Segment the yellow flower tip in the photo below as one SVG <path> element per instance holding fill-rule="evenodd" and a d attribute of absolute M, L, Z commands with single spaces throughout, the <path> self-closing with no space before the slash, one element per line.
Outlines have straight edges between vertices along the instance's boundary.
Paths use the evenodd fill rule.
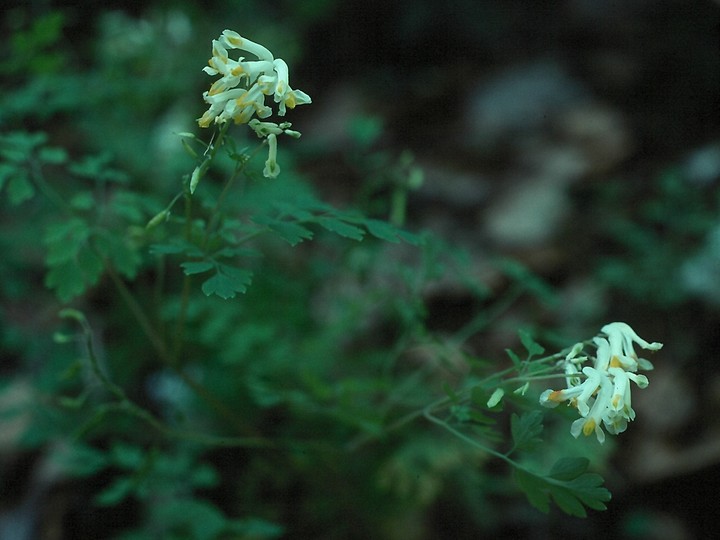
<path fill-rule="evenodd" d="M 212 120 L 212 116 L 205 113 L 201 118 L 197 119 L 198 124 L 200 128 L 205 128 L 209 127 L 210 123 Z"/>
<path fill-rule="evenodd" d="M 557 390 L 559 391 L 554 391 L 549 394 L 547 398 L 549 402 L 550 401 L 559 402 L 563 401 L 563 397 L 562 390 Z"/>
<path fill-rule="evenodd" d="M 224 83 L 223 79 L 219 79 L 219 80 L 212 84 L 208 92 L 208 95 L 211 96 L 216 95 L 226 90 L 225 81 Z"/>
<path fill-rule="evenodd" d="M 291 109 L 295 108 L 296 104 L 295 96 L 291 93 L 289 93 L 286 98 L 285 101 L 286 106 Z"/>
<path fill-rule="evenodd" d="M 619 359 L 617 355 L 613 355 L 610 362 L 609 367 L 622 367 L 622 364 Z"/>
<path fill-rule="evenodd" d="M 243 40 L 242 38 L 238 36 L 226 35 L 226 38 L 227 42 L 237 48 L 243 48 Z"/>
<path fill-rule="evenodd" d="M 223 64 L 227 63 L 228 58 L 226 54 L 224 54 L 220 51 L 217 50 L 217 47 L 213 47 L 213 58 L 216 60 L 220 60 Z"/>
<path fill-rule="evenodd" d="M 231 70 L 231 74 L 234 76 L 238 76 L 244 73 L 245 72 L 242 66 L 240 65 L 238 65 Z"/>
<path fill-rule="evenodd" d="M 621 398 L 622 397 L 618 394 L 617 394 L 613 396 L 612 400 L 612 404 L 614 408 L 617 408 L 619 402 Z"/>
<path fill-rule="evenodd" d="M 596 424 L 595 420 L 591 418 L 583 425 L 582 431 L 584 435 L 585 436 L 589 436 L 594 432 L 596 425 Z"/>

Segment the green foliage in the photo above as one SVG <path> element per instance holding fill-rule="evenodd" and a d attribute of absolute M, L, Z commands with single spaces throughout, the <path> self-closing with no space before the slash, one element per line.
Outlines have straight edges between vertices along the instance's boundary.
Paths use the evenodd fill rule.
<path fill-rule="evenodd" d="M 522 344 L 527 351 L 528 355 L 528 361 L 534 357 L 542 354 L 545 350 L 542 346 L 537 343 L 527 331 L 523 330 L 519 330 L 518 333 Z"/>
<path fill-rule="evenodd" d="M 62 50 L 58 50 L 55 46 L 61 35 L 65 21 L 65 16 L 59 11 L 51 11 L 35 19 L 24 28 L 19 30 L 11 35 L 8 44 L 9 51 L 4 51 L 3 60 L 0 64 L 0 72 L 13 75 L 20 74 L 42 75 L 59 72 L 66 62 L 66 56 Z"/>
<path fill-rule="evenodd" d="M 209 296 L 215 294 L 224 299 L 234 298 L 236 293 L 245 293 L 251 280 L 252 272 L 222 264 L 218 264 L 214 266 L 215 274 L 202 283 L 201 289 L 205 295 Z M 186 268 L 185 273 L 190 274 Z"/>
<path fill-rule="evenodd" d="M 538 409 L 530 412 L 524 413 L 520 416 L 513 413 L 511 416 L 511 433 L 513 441 L 513 451 L 518 450 L 531 450 L 542 442 L 539 436 L 543 429 L 542 419 L 544 415 Z"/>
<path fill-rule="evenodd" d="M 533 506 L 546 513 L 550 510 L 550 498 L 564 512 L 572 516 L 581 517 L 586 517 L 587 513 L 586 507 L 596 510 L 604 510 L 611 496 L 608 490 L 602 486 L 603 478 L 598 474 L 586 472 L 589 464 L 587 458 L 562 458 L 555 463 L 547 476 L 536 475 L 520 468 L 515 468 L 515 478 Z"/>
<path fill-rule="evenodd" d="M 103 264 L 101 259 L 89 243 L 91 232 L 89 225 L 79 217 L 62 223 L 49 227 L 44 238 L 44 243 L 48 249 L 46 260 L 49 270 L 46 276 L 45 282 L 48 287 L 56 289 L 58 296 L 63 302 L 81 294 L 89 287 L 97 283 L 103 269 Z"/>
<path fill-rule="evenodd" d="M 366 181 L 356 203 L 340 208 L 327 203 L 295 169 L 293 142 L 282 148 L 283 172 L 277 179 L 262 179 L 258 157 L 267 149 L 233 125 L 190 134 L 201 100 L 187 89 L 199 87 L 205 55 L 195 51 L 197 39 L 180 38 L 185 22 L 195 37 L 206 30 L 176 12 L 158 10 L 138 20 L 118 12 L 99 14 L 97 33 L 82 72 L 74 72 L 62 43 L 67 16 L 52 11 L 16 27 L 0 69 L 12 78 L 0 102 L 0 121 L 11 127 L 0 136 L 0 190 L 3 208 L 0 285 L 15 307 L 0 322 L 9 330 L 1 339 L 30 388 L 27 409 L 31 421 L 17 438 L 20 444 L 48 452 L 64 476 L 79 479 L 80 495 L 89 507 L 113 510 L 120 521 L 115 537 L 125 539 L 196 539 L 314 537 L 333 530 L 336 537 L 392 537 L 397 524 L 451 503 L 471 515 L 478 507 L 491 514 L 496 484 L 491 459 L 508 463 L 533 506 L 547 512 L 552 502 L 569 515 L 584 516 L 587 508 L 602 509 L 610 496 L 582 458 L 559 460 L 547 476 L 533 474 L 524 463 L 551 463 L 556 453 L 539 443 L 544 421 L 533 392 L 514 393 L 516 386 L 551 371 L 558 355 L 548 355 L 529 331 L 518 332 L 523 354 L 507 350 L 509 363 L 478 355 L 475 346 L 516 300 L 532 296 L 551 308 L 559 299 L 553 288 L 516 260 L 492 261 L 492 270 L 510 286 L 499 294 L 479 278 L 473 259 L 440 238 L 404 229 L 408 193 L 422 184 L 423 174 L 410 152 L 372 151 L 385 125 L 382 117 L 357 117 L 349 128 L 359 151 L 353 158 Z M 470 318 L 438 331 L 432 296 L 449 290 L 465 293 L 474 302 Z M 303 21 L 323 16 L 325 1 L 284 6 Z M 423 418 L 454 435 L 448 442 Z M 127 504 L 137 513 L 123 516 Z M 477 518 L 478 531 L 489 526 Z"/>
<path fill-rule="evenodd" d="M 712 237 L 707 233 L 717 227 L 717 216 L 720 209 L 720 199 L 714 186 L 697 186 L 678 168 L 670 168 L 656 177 L 648 188 L 639 193 L 613 186 L 607 187 L 600 201 L 609 208 L 603 211 L 608 214 L 599 233 L 614 244 L 615 248 L 599 262 L 597 272 L 600 280 L 607 288 L 628 294 L 642 302 L 649 302 L 661 307 L 676 306 L 692 297 L 694 277 L 704 272 L 699 258 L 704 250 L 703 241 Z M 705 279 L 705 287 L 712 289 L 711 280 Z M 623 212 L 627 208 L 632 208 L 632 212 Z"/>
<path fill-rule="evenodd" d="M 39 168 L 45 165 L 56 165 L 64 163 L 67 159 L 67 154 L 63 149 L 45 145 L 47 138 L 46 134 L 40 132 L 30 133 L 16 130 L 0 137 L 0 192 L 5 188 L 5 193 L 12 205 L 17 206 L 30 199 L 35 195 L 36 189 L 33 183 L 33 179 L 39 172 Z"/>

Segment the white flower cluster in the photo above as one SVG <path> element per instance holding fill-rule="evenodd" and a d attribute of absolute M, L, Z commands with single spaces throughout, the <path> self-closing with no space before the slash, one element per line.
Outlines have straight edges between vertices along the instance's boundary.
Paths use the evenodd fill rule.
<path fill-rule="evenodd" d="M 602 424 L 610 434 L 619 434 L 626 430 L 628 421 L 634 420 L 635 412 L 631 406 L 631 381 L 641 388 L 645 388 L 649 384 L 646 376 L 637 374 L 638 369 L 649 370 L 654 368 L 648 360 L 638 357 L 634 349 L 634 343 L 647 350 L 657 351 L 662 347 L 661 343 L 649 343 L 638 336 L 630 326 L 621 322 L 614 322 L 604 326 L 601 330 L 605 337 L 595 337 L 593 341 L 597 347 L 596 357 L 582 356 L 583 344 L 577 344 L 562 362 L 566 376 L 566 388 L 561 390 L 548 389 L 541 394 L 540 403 L 547 407 L 555 407 L 561 402 L 566 401 L 578 410 L 581 417 L 573 422 L 570 433 L 576 438 L 581 434 L 588 436 L 594 432 L 601 443 L 605 440 Z M 592 362 L 592 366 L 582 366 L 587 362 Z"/>
<path fill-rule="evenodd" d="M 261 119 L 269 117 L 273 112 L 270 106 L 265 104 L 265 98 L 272 95 L 279 116 L 284 116 L 288 108 L 292 109 L 298 105 L 311 103 L 311 99 L 304 91 L 292 89 L 289 84 L 288 66 L 284 60 L 274 57 L 268 49 L 241 36 L 236 31 L 224 30 L 219 38 L 212 42 L 212 55 L 203 71 L 212 76 L 221 75 L 203 95 L 204 100 L 211 106 L 197 121 L 200 127 L 208 127 L 213 123 L 224 123 L 231 120 L 237 124 L 250 123 L 254 115 Z M 264 173 L 265 177 L 276 177 L 280 170 L 276 161 L 277 143 L 276 136 L 283 133 L 299 138 L 300 132 L 289 130 L 290 123 L 259 122 L 259 128 L 251 126 L 258 136 L 267 138 L 269 154 Z M 236 60 L 230 59 L 228 53 L 228 49 L 238 49 L 253 54 L 258 60 L 245 60 L 243 56 Z"/>

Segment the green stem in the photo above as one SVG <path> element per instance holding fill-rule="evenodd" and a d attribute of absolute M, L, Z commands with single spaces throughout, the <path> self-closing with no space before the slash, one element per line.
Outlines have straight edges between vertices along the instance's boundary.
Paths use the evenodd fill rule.
<path fill-rule="evenodd" d="M 169 426 L 157 418 L 148 411 L 134 403 L 120 386 L 116 385 L 101 369 L 95 352 L 92 335 L 92 330 L 85 316 L 77 310 L 71 309 L 66 309 L 60 312 L 61 317 L 72 318 L 79 322 L 82 328 L 89 360 L 94 374 L 103 385 L 118 401 L 112 408 L 131 414 L 143 420 L 162 433 L 177 438 L 191 439 L 206 444 L 212 444 L 236 446 L 271 447 L 272 443 L 259 436 L 243 437 L 217 437 L 178 430 Z M 237 420 L 231 412 L 213 398 L 207 394 L 207 390 L 173 366 L 170 366 L 181 378 L 186 383 L 201 397 L 220 412 L 238 424 Z M 248 433 L 252 431 L 242 424 L 242 431 Z M 94 417 L 91 421 L 91 427 L 99 423 Z"/>
<path fill-rule="evenodd" d="M 220 217 L 220 209 L 237 178 L 244 170 L 246 166 L 259 151 L 264 146 L 261 143 L 245 160 L 237 163 L 235 169 L 223 188 L 210 213 L 210 220 L 207 225 L 204 237 L 201 244 L 201 250 L 205 250 L 209 241 L 210 235 L 217 224 Z"/>
<path fill-rule="evenodd" d="M 190 431 L 176 429 L 163 422 L 144 409 L 128 401 L 101 405 L 95 415 L 75 433 L 75 438 L 80 438 L 102 422 L 105 416 L 114 412 L 131 415 L 143 421 L 165 437 L 196 443 L 208 446 L 221 447 L 266 448 L 275 448 L 277 445 L 270 441 L 261 437 L 227 437 L 211 435 Z"/>
<path fill-rule="evenodd" d="M 495 381 L 497 385 L 518 382 L 525 382 L 529 380 L 537 380 L 563 378 L 567 375 L 563 373 L 544 376 L 518 377 L 502 380 L 503 377 L 517 370 L 515 365 L 490 375 L 476 382 L 471 386 L 458 391 L 453 397 L 446 397 L 440 398 L 421 409 L 413 411 L 401 417 L 388 425 L 381 432 L 385 434 L 398 429 L 424 416 L 428 418 L 430 411 L 437 410 L 441 407 L 456 403 L 462 403 L 469 399 L 469 395 L 473 388 L 480 386 L 486 386 Z M 350 441 L 346 446 L 346 450 L 353 451 L 378 438 L 382 435 L 376 433 L 363 434 Z M 540 363 L 549 362 L 565 356 L 570 349 L 570 346 L 562 351 L 532 361 Z M 548 366 L 548 369 L 553 369 L 553 366 Z"/>
<path fill-rule="evenodd" d="M 485 311 L 470 321 L 453 335 L 453 341 L 459 344 L 466 342 L 472 336 L 486 327 L 514 304 L 522 295 L 525 289 L 522 285 L 516 283 L 504 296 L 502 300 L 497 302 L 489 309 Z"/>
<path fill-rule="evenodd" d="M 250 426 L 235 415 L 230 409 L 217 399 L 203 386 L 186 375 L 177 364 L 177 358 L 170 354 L 161 338 L 156 333 L 138 302 L 130 292 L 125 284 L 115 272 L 108 262 L 104 260 L 105 268 L 126 304 L 158 354 L 158 358 L 178 375 L 184 383 L 190 387 L 197 395 L 219 414 L 243 433 L 254 436 L 254 431 Z"/>
<path fill-rule="evenodd" d="M 173 355 L 176 359 L 180 357 L 184 343 L 184 334 L 192 280 L 192 276 L 184 274 L 181 296 L 181 304 L 175 329 Z M 185 199 L 185 220 L 184 231 L 185 241 L 190 243 L 192 234 L 192 198 L 190 194 L 186 192 Z"/>
<path fill-rule="evenodd" d="M 514 467 L 529 472 L 527 469 L 506 455 L 480 443 L 457 430 L 442 420 L 436 417 L 430 412 L 431 408 L 427 407 L 423 410 L 423 415 L 426 419 L 448 431 L 460 439 L 476 448 L 496 457 L 504 461 Z"/>
<path fill-rule="evenodd" d="M 123 281 L 108 262 L 102 257 L 105 270 L 125 303 L 135 318 L 143 332 L 149 340 L 160 358 L 164 363 L 174 366 L 175 363 L 173 358 L 169 353 L 163 340 L 155 330 L 144 311 Z"/>

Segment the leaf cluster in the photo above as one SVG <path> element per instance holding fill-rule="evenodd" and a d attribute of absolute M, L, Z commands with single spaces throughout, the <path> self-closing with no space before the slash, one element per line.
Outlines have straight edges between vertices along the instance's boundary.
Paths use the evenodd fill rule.
<path fill-rule="evenodd" d="M 596 510 L 606 510 L 605 502 L 611 499 L 609 491 L 602 486 L 604 480 L 599 474 L 586 472 L 590 461 L 586 458 L 562 458 L 557 460 L 547 475 L 535 473 L 521 465 L 514 463 L 514 477 L 532 505 L 543 512 L 549 512 L 551 499 L 563 512 L 576 517 L 587 517 L 586 507 Z M 518 450 L 534 450 L 542 441 L 539 437 L 543 429 L 542 419 L 543 415 L 538 409 L 520 415 L 513 414 L 511 418 L 511 432 L 514 445 L 509 453 Z"/>
<path fill-rule="evenodd" d="M 606 504 L 611 498 L 610 492 L 603 486 L 603 479 L 599 474 L 587 472 L 590 461 L 586 458 L 561 458 L 553 466 L 547 475 L 534 474 L 520 467 L 514 470 L 515 479 L 533 506 L 546 513 L 550 510 L 550 499 L 566 514 L 577 517 L 587 517 L 586 507 L 596 510 L 606 510 Z"/>
<path fill-rule="evenodd" d="M 254 517 L 236 519 L 229 518 L 213 504 L 197 496 L 195 492 L 217 486 L 221 479 L 213 466 L 198 461 L 197 456 L 187 450 L 169 451 L 155 447 L 145 448 L 128 443 L 116 442 L 106 452 L 79 442 L 66 448 L 54 458 L 56 463 L 66 474 L 77 477 L 91 477 L 108 470 L 114 471 L 113 478 L 95 497 L 95 504 L 101 507 L 115 507 L 130 498 L 144 502 L 150 510 L 146 518 L 147 523 L 136 531 L 128 531 L 124 534 L 131 538 L 184 537 L 199 540 L 210 540 L 230 536 L 250 537 L 269 540 L 283 535 L 283 528 L 276 524 Z M 146 531 L 154 531 L 150 537 Z"/>

